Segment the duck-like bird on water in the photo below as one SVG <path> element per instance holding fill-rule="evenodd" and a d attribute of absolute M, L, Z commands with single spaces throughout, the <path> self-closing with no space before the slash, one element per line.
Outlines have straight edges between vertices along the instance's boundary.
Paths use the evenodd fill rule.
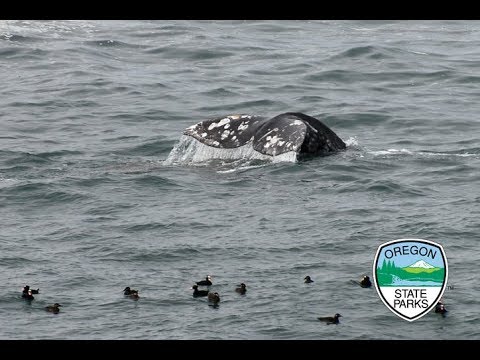
<path fill-rule="evenodd" d="M 126 287 L 123 291 L 124 295 L 127 296 L 128 296 L 133 299 L 139 299 L 138 290 L 131 289 L 130 287 Z"/>
<path fill-rule="evenodd" d="M 23 298 L 23 294 L 28 294 L 29 290 L 31 293 L 32 294 L 39 294 L 39 289 L 30 289 L 30 286 L 26 285 L 25 285 L 22 291 L 22 296 Z"/>
<path fill-rule="evenodd" d="M 339 317 L 341 317 L 343 316 L 337 313 L 332 317 L 318 317 L 318 320 L 326 322 L 327 326 L 329 324 L 339 324 Z"/>
<path fill-rule="evenodd" d="M 45 308 L 46 311 L 51 312 L 55 314 L 58 314 L 60 310 L 59 307 L 60 307 L 63 305 L 56 303 L 55 304 L 47 306 Z"/>
<path fill-rule="evenodd" d="M 360 286 L 364 288 L 368 288 L 372 286 L 372 284 L 370 280 L 369 276 L 365 275 L 360 282 Z"/>
<path fill-rule="evenodd" d="M 207 275 L 205 280 L 200 281 L 196 282 L 197 285 L 204 286 L 208 286 L 212 285 L 211 276 L 209 275 Z"/>
<path fill-rule="evenodd" d="M 442 300 L 440 300 L 436 305 L 435 309 L 435 313 L 439 313 L 443 315 L 441 316 L 446 316 L 444 315 L 448 312 Z"/>
<path fill-rule="evenodd" d="M 193 285 L 192 288 L 194 290 L 193 295 L 193 297 L 201 297 L 206 296 L 210 293 L 209 292 L 208 290 L 198 290 L 198 285 Z"/>
<path fill-rule="evenodd" d="M 236 292 L 241 294 L 244 295 L 246 293 L 247 289 L 246 290 L 246 285 L 245 283 L 241 283 L 235 290 Z"/>
<path fill-rule="evenodd" d="M 33 300 L 35 299 L 33 295 L 32 294 L 32 290 L 28 289 L 25 293 L 25 291 L 22 292 L 22 298 L 26 299 L 27 300 Z"/>
<path fill-rule="evenodd" d="M 208 296 L 208 301 L 214 303 L 212 304 L 217 305 L 220 301 L 220 297 L 218 293 L 216 292 L 214 293 L 209 293 Z"/>

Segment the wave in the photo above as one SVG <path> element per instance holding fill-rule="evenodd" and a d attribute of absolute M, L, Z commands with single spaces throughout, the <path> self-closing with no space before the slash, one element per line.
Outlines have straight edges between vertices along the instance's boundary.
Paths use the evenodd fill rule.
<path fill-rule="evenodd" d="M 85 46 L 86 45 L 97 47 L 109 47 L 130 48 L 137 49 L 140 48 L 144 48 L 146 47 L 141 45 L 135 44 L 131 44 L 124 42 L 116 40 L 106 39 L 102 39 L 104 40 L 89 40 L 84 42 Z"/>
<path fill-rule="evenodd" d="M 471 152 L 467 151 L 448 151 L 444 152 L 424 151 L 414 151 L 403 148 L 401 149 L 395 149 L 391 148 L 393 149 L 370 151 L 366 151 L 370 154 L 376 156 L 388 156 L 393 155 L 397 156 L 398 155 L 410 156 L 433 157 L 452 157 L 450 156 L 459 157 L 480 157 L 480 151 L 477 149 L 473 149 Z"/>

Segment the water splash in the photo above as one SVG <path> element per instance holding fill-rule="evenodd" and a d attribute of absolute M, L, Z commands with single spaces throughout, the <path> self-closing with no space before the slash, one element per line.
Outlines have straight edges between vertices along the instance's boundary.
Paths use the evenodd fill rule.
<path fill-rule="evenodd" d="M 355 147 L 359 145 L 358 141 L 356 137 L 349 137 L 348 139 L 344 141 L 347 147 Z"/>
<path fill-rule="evenodd" d="M 235 148 L 215 148 L 201 143 L 190 136 L 182 135 L 179 141 L 174 147 L 165 161 L 163 165 L 203 165 L 213 159 L 221 160 L 234 161 L 242 160 L 247 161 L 258 160 L 270 163 L 287 162 L 296 162 L 297 156 L 296 152 L 289 152 L 276 156 L 271 156 L 262 154 L 253 149 L 252 144 L 247 144 L 243 146 Z"/>

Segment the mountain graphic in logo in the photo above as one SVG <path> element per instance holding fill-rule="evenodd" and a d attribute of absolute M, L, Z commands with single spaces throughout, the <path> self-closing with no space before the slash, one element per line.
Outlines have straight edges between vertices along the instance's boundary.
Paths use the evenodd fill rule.
<path fill-rule="evenodd" d="M 397 267 L 394 261 L 387 261 L 384 259 L 382 266 L 377 268 L 378 282 L 380 286 L 403 286 L 400 284 L 408 285 L 412 282 L 416 282 L 416 285 L 431 286 L 442 286 L 445 276 L 445 271 L 444 267 L 436 267 L 423 260 L 419 260 L 409 266 L 401 267 Z"/>
<path fill-rule="evenodd" d="M 442 246 L 431 241 L 420 239 L 400 239 L 380 245 L 375 256 L 373 273 L 376 287 L 380 297 L 387 307 L 397 315 L 409 321 L 416 320 L 430 311 L 442 296 L 446 286 L 448 271 L 446 257 Z"/>

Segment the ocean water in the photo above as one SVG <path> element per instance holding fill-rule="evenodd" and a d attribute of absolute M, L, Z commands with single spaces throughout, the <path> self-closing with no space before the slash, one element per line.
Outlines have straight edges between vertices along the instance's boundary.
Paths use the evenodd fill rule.
<path fill-rule="evenodd" d="M 0 284 L 0 339 L 480 339 L 478 266 L 480 231 L 480 21 L 18 21 L 0 21 Z M 303 112 L 322 120 L 348 144 L 347 151 L 298 163 L 290 158 L 274 162 L 235 156 L 210 161 L 208 149 L 190 149 L 187 155 L 182 133 L 185 128 L 203 120 L 233 114 L 272 116 L 288 111 Z M 385 307 L 374 289 L 363 289 L 351 282 L 366 274 L 371 275 L 374 256 L 380 243 L 401 238 L 421 238 L 442 243 L 449 262 L 448 287 L 443 297 L 449 315 L 444 318 L 432 312 L 412 323 L 402 320 Z M 221 294 L 220 306 L 210 307 L 205 298 L 192 298 L 191 286 L 209 274 L 214 279 L 210 290 Z M 41 291 L 30 304 L 19 296 L 25 283 Z M 327 326 L 316 318 L 337 313 L 343 314 L 340 324 Z M 122 296 L 126 285 L 139 290 L 138 302 Z M 59 315 L 44 312 L 44 306 L 56 302 L 63 304 Z M 241 281 L 247 284 L 246 296 L 233 291 Z M 310 275 L 315 283 L 303 284 L 304 276 Z"/>

